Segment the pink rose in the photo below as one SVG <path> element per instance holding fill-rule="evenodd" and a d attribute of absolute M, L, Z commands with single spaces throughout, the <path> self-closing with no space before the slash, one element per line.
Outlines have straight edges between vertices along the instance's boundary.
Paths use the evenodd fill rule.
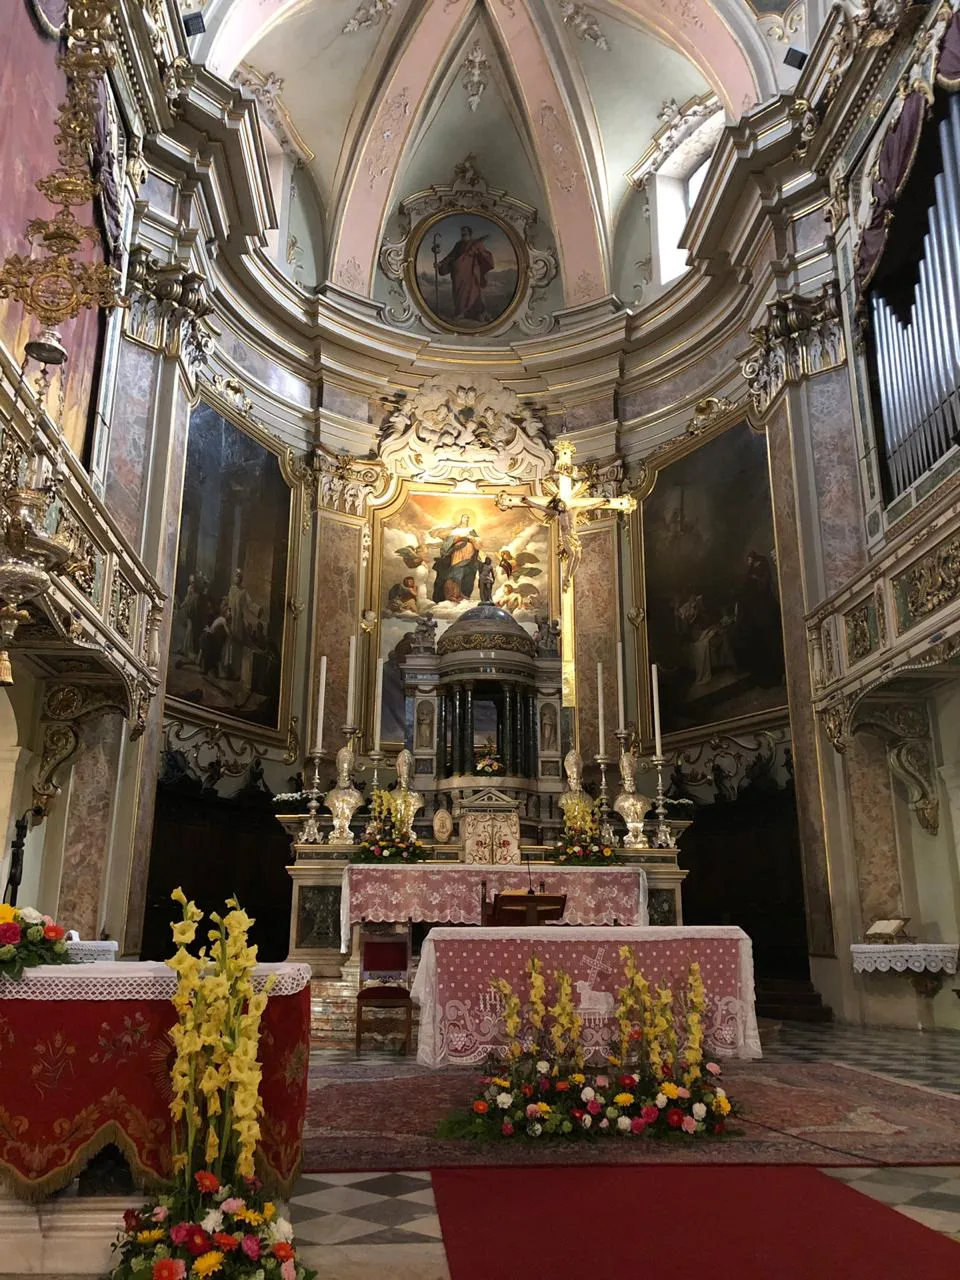
<path fill-rule="evenodd" d="M 608 1087 L 609 1079 L 607 1075 L 598 1075 L 595 1079 L 595 1083 L 597 1087 L 602 1088 Z"/>
<path fill-rule="evenodd" d="M 646 1120 L 639 1116 L 634 1116 L 631 1120 L 631 1131 L 635 1134 L 641 1133 L 645 1129 L 647 1122 Z"/>
<path fill-rule="evenodd" d="M 707 1062 L 705 1065 L 707 1071 L 715 1076 L 719 1076 L 721 1073 L 721 1069 L 719 1065 L 714 1062 Z"/>
<path fill-rule="evenodd" d="M 20 943 L 21 939 L 21 926 L 14 921 L 0 922 L 0 945 L 15 945 Z"/>
<path fill-rule="evenodd" d="M 684 1116 L 681 1127 L 684 1132 L 691 1134 L 696 1132 L 696 1122 L 692 1116 Z"/>
<path fill-rule="evenodd" d="M 528 1118 L 534 1118 L 539 1115 L 539 1109 L 537 1104 L 531 1103 L 526 1107 L 526 1114 Z"/>
<path fill-rule="evenodd" d="M 170 1228 L 170 1235 L 172 1243 L 178 1246 L 183 1245 L 193 1229 L 191 1224 L 177 1223 Z"/>
<path fill-rule="evenodd" d="M 599 1128 L 605 1130 L 609 1128 L 609 1122 L 607 1118 L 600 1121 Z"/>
<path fill-rule="evenodd" d="M 253 1261 L 259 1261 L 261 1250 L 259 1239 L 255 1236 L 251 1234 L 247 1234 L 243 1238 L 241 1245 L 244 1254 Z"/>
<path fill-rule="evenodd" d="M 508 1137 L 513 1135 L 514 1131 L 514 1125 L 508 1120 L 504 1120 L 501 1127 L 502 1135 Z"/>
<path fill-rule="evenodd" d="M 154 1209 L 151 1215 L 152 1221 L 159 1223 L 163 1222 L 169 1217 L 169 1210 L 166 1206 L 158 1205 Z"/>
<path fill-rule="evenodd" d="M 683 1087 L 679 1087 L 678 1090 L 677 1096 L 682 1099 L 689 1099 L 691 1095 L 689 1090 Z"/>
<path fill-rule="evenodd" d="M 232 1214 L 244 1206 L 244 1200 L 238 1197 L 229 1197 L 223 1201 L 220 1207 L 224 1213 Z"/>
<path fill-rule="evenodd" d="M 280 1272 L 281 1280 L 296 1280 L 296 1266 L 293 1259 L 287 1259 L 281 1265 Z"/>
<path fill-rule="evenodd" d="M 587 1111 L 592 1115 L 597 1115 L 602 1111 L 602 1107 L 599 1101 L 595 1098 L 587 1102 Z"/>
<path fill-rule="evenodd" d="M 652 1124 L 656 1122 L 659 1116 L 659 1110 L 655 1105 L 649 1104 L 643 1107 L 641 1111 L 641 1117 L 646 1124 Z"/>

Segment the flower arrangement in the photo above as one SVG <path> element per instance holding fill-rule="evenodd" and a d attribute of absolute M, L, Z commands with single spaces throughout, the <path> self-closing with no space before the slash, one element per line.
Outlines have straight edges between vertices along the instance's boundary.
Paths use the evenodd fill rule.
<path fill-rule="evenodd" d="M 504 767 L 496 750 L 495 744 L 491 741 L 487 741 L 481 749 L 476 753 L 474 765 L 474 773 L 489 776 L 493 776 L 504 773 Z"/>
<path fill-rule="evenodd" d="M 123 1232 L 113 1247 L 119 1258 L 111 1273 L 113 1280 L 183 1280 L 213 1276 L 227 1280 L 313 1280 L 314 1274 L 298 1262 L 290 1223 L 278 1215 L 276 1205 L 266 1197 L 254 1170 L 261 1116 L 259 1047 L 260 1023 L 273 979 L 255 992 L 253 978 L 257 948 L 247 944 L 251 920 L 234 899 L 227 899 L 227 915 L 211 914 L 208 946 L 190 952 L 203 913 L 178 888 L 171 897 L 182 906 L 182 920 L 172 926 L 177 953 L 166 963 L 178 974 L 173 1002 L 178 1018 L 170 1033 L 177 1053 L 171 1070 L 174 1188 L 140 1209 L 125 1212 Z"/>
<path fill-rule="evenodd" d="M 370 805 L 371 817 L 364 834 L 364 839 L 351 855 L 351 862 L 384 862 L 397 863 L 422 861 L 430 858 L 430 852 L 413 833 L 404 830 L 399 808 L 401 793 L 378 789 L 371 794 Z"/>
<path fill-rule="evenodd" d="M 573 1002 L 571 976 L 559 970 L 553 974 L 554 1003 L 550 1005 L 546 978 L 539 958 L 532 956 L 528 967 L 529 995 L 525 1005 L 506 981 L 498 980 L 491 985 L 503 1000 L 502 1017 L 508 1043 L 503 1061 L 483 1077 L 469 1113 L 452 1117 L 441 1129 L 445 1135 L 496 1139 L 552 1137 L 570 1139 L 602 1136 L 683 1138 L 721 1137 L 735 1108 L 719 1081 L 721 1070 L 717 1063 L 703 1061 L 703 1024 L 706 996 L 698 963 L 689 967 L 682 1032 L 678 1034 L 674 1013 L 674 995 L 668 987 L 651 990 L 628 947 L 623 947 L 624 983 L 619 990 L 615 1017 L 618 1035 L 601 1069 L 585 1067 L 581 1019 Z"/>
<path fill-rule="evenodd" d="M 623 859 L 608 840 L 604 839 L 602 817 L 599 801 L 593 800 L 584 793 L 570 795 L 565 801 L 562 837 L 554 847 L 550 856 L 551 860 L 561 863 L 581 865 L 613 865 L 622 863 Z"/>
<path fill-rule="evenodd" d="M 18 908 L 6 903 L 0 903 L 0 975 L 17 981 L 22 977 L 24 969 L 46 964 L 70 964 L 64 929 L 49 917 L 30 907 Z"/>

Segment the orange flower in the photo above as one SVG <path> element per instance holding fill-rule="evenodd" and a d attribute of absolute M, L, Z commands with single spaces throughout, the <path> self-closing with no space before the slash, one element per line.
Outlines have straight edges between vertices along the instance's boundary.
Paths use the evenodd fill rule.
<path fill-rule="evenodd" d="M 286 1242 L 281 1241 L 274 1244 L 272 1252 L 275 1258 L 281 1262 L 292 1260 L 295 1256 L 295 1251 L 292 1245 Z"/>
<path fill-rule="evenodd" d="M 65 935 L 65 931 L 61 926 L 54 924 L 48 924 L 44 926 L 43 934 L 45 939 L 51 941 L 59 941 L 63 939 Z"/>
<path fill-rule="evenodd" d="M 213 1193 L 220 1189 L 220 1182 L 216 1175 L 207 1170 L 199 1170 L 194 1175 L 196 1183 L 201 1193 Z"/>
<path fill-rule="evenodd" d="M 485 1114 L 489 1109 L 489 1105 L 484 1099 L 478 1099 L 473 1104 L 473 1110 L 478 1114 Z"/>
<path fill-rule="evenodd" d="M 214 1243 L 218 1249 L 226 1253 L 234 1252 L 240 1245 L 241 1241 L 239 1237 L 225 1232 L 215 1232 L 212 1238 Z"/>

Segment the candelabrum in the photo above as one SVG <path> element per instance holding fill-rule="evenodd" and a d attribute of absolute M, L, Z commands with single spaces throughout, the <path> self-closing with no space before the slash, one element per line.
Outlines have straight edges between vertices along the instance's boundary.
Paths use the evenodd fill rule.
<path fill-rule="evenodd" d="M 379 768 L 385 757 L 384 753 L 378 747 L 370 752 L 369 755 L 373 768 L 373 773 L 371 791 L 377 791 L 379 788 Z"/>
<path fill-rule="evenodd" d="M 600 769 L 600 788 L 599 792 L 600 814 L 600 835 L 604 843 L 612 846 L 614 842 L 614 836 L 610 819 L 608 801 L 606 770 L 610 759 L 604 754 L 599 754 L 594 758 Z"/>
<path fill-rule="evenodd" d="M 667 819 L 667 814 L 663 781 L 663 768 L 666 758 L 661 755 L 654 755 L 653 762 L 657 770 L 657 794 L 655 810 L 658 818 L 655 836 L 656 847 L 672 849 L 676 847 L 676 840 Z"/>
<path fill-rule="evenodd" d="M 303 793 L 309 797 L 308 804 L 308 816 L 301 830 L 298 840 L 299 844 L 318 844 L 323 842 L 323 835 L 318 823 L 318 815 L 320 807 L 320 770 L 323 757 L 322 752 L 313 752 L 310 758 L 313 765 L 313 778 L 311 788 Z"/>

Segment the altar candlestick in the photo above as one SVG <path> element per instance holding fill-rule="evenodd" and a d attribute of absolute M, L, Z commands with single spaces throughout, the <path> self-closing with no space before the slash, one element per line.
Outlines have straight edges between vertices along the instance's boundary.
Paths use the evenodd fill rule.
<path fill-rule="evenodd" d="M 320 660 L 319 692 L 315 738 L 315 742 L 313 754 L 319 756 L 322 751 L 323 729 L 327 664 L 327 658 L 325 654 Z"/>
<path fill-rule="evenodd" d="M 347 696 L 347 710 L 346 721 L 348 726 L 352 727 L 356 724 L 355 715 L 356 656 L 357 638 L 355 634 L 350 636 L 349 643 L 348 677 Z"/>
<path fill-rule="evenodd" d="M 599 748 L 598 753 L 601 757 L 605 755 L 604 705 L 603 668 L 603 664 L 598 662 L 597 667 L 598 713 L 598 744 Z"/>
<path fill-rule="evenodd" d="M 623 647 L 622 642 L 617 643 L 617 686 L 618 708 L 618 732 L 623 733 L 625 729 L 625 710 L 623 676 Z"/>
<path fill-rule="evenodd" d="M 373 744 L 374 751 L 379 752 L 381 744 L 382 706 L 382 695 L 384 660 L 381 656 L 377 661 L 376 675 Z"/>
<path fill-rule="evenodd" d="M 651 668 L 652 682 L 655 747 L 655 754 L 657 758 L 662 758 L 662 749 L 659 692 L 658 672 L 657 665 L 653 664 Z"/>

